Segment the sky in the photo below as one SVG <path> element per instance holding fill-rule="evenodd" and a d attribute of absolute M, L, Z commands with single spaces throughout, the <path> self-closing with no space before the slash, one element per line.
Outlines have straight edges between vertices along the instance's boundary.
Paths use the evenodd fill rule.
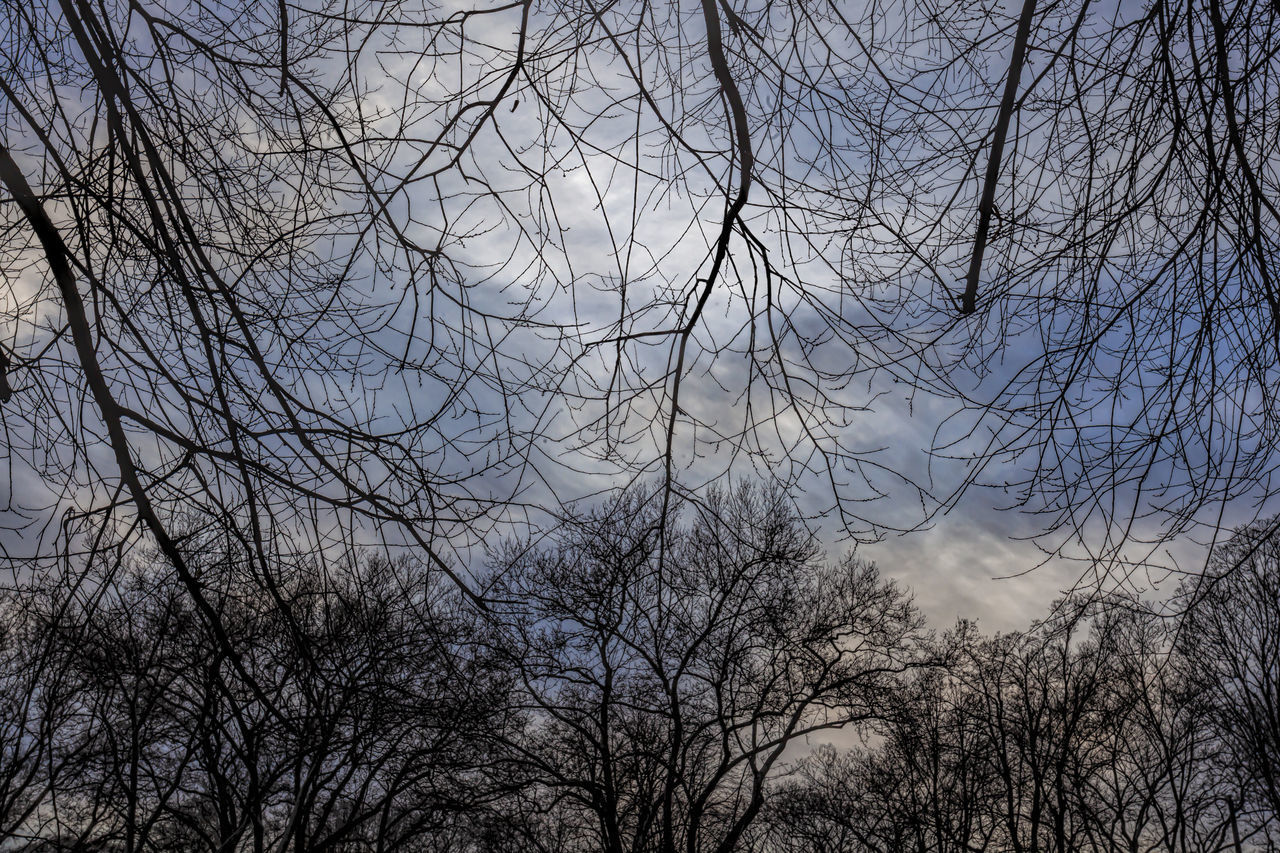
<path fill-rule="evenodd" d="M 338 92 L 314 126 L 293 127 L 272 113 L 271 74 L 263 70 L 254 99 L 237 104 L 213 69 L 188 56 L 175 85 L 198 117 L 233 128 L 246 154 L 301 140 L 339 153 L 347 131 L 364 171 L 338 171 L 339 190 L 312 198 L 304 180 L 329 174 L 319 167 L 264 186 L 275 208 L 308 219 L 319 302 L 329 273 L 341 311 L 315 326 L 292 312 L 296 269 L 263 250 L 250 263 L 230 250 L 219 256 L 263 315 L 254 330 L 290 388 L 340 420 L 390 435 L 405 430 L 408 461 L 351 452 L 342 464 L 367 490 L 412 503 L 433 489 L 468 506 L 448 530 L 464 555 L 478 554 L 483 539 L 546 525 L 560 501 L 590 500 L 607 488 L 663 476 L 673 370 L 684 348 L 671 468 L 683 488 L 696 489 L 723 476 L 772 476 L 788 485 L 831 555 L 851 546 L 911 587 L 935 625 L 973 617 L 992 630 L 1025 626 L 1088 567 L 1045 559 L 1033 541 L 1046 519 L 1007 510 L 1034 454 L 997 458 L 982 475 L 989 485 L 959 493 L 992 423 L 951 416 L 976 402 L 1025 403 L 1002 395 L 1022 367 L 1042 360 L 1044 344 L 1091 328 L 1059 305 L 1081 297 L 1036 262 L 1037 240 L 989 257 L 990 276 L 1013 295 L 966 322 L 950 306 L 969 245 L 982 153 L 1012 32 L 1010 4 L 952 4 L 926 16 L 913 4 L 873 7 L 861 18 L 840 20 L 837 8 L 742 6 L 724 36 L 758 64 L 734 69 L 750 115 L 755 180 L 728 258 L 688 334 L 738 164 L 725 96 L 708 61 L 701 10 L 691 4 L 532 7 L 524 42 L 519 37 L 523 9 L 452 2 L 406 12 L 393 40 L 383 28 L 340 62 L 321 52 L 310 69 Z M 1078 173 L 1035 168 L 1058 157 L 1076 169 L 1080 137 L 1030 119 L 1015 128 L 1005 202 L 1053 221 L 1068 210 Z M 166 357 L 196 351 L 196 337 L 170 314 L 163 285 L 140 287 L 127 258 L 115 268 L 124 302 Z M 38 114 L 70 116 L 52 145 L 91 146 L 98 124 L 81 88 L 52 88 L 37 73 L 24 78 Z M 67 505 L 105 500 L 103 488 L 80 470 L 42 499 L 31 467 L 11 464 L 10 493 L 54 520 Z M 9 344 L 33 352 L 49 340 L 47 305 L 30 308 L 29 279 L 12 277 L 5 311 Z M 130 385 L 128 351 L 105 358 L 140 409 L 164 411 L 178 433 L 205 428 L 162 383 Z M 6 100 L 6 138 L 35 176 L 46 164 L 27 120 Z M 262 383 L 245 368 L 237 402 L 255 425 L 280 423 Z M 1111 191 L 1123 140 L 1104 139 L 1090 161 L 1090 183 Z M 272 20 L 268 3 L 243 20 L 228 7 L 229 31 L 249 33 L 238 49 L 271 53 L 252 39 Z M 1087 453 L 1063 460 L 1061 469 L 1088 502 L 1094 460 Z M 1205 546 L 1182 540 L 1155 555 L 1166 566 L 1197 567 Z M 139 457 L 159 470 L 180 456 L 173 445 L 138 437 Z M 1079 108 L 1123 113 L 1127 95 L 1089 87 Z M 1111 237 L 1141 248 L 1165 238 L 1147 219 Z M 297 448 L 263 428 L 262 446 L 273 464 L 292 465 Z M 1268 510 L 1244 493 L 1221 516 L 1226 527 Z M 1140 591 L 1167 595 L 1172 580 L 1158 571 L 1131 578 Z M 293 353 L 279 327 L 309 329 L 310 344 Z M 1044 48 L 1071 23 L 1070 16 L 1043 22 Z M 1121 293 L 1127 283 L 1118 267 L 1101 285 Z M 198 363 L 185 378 L 198 391 L 209 384 Z M 962 441 L 946 454 L 931 453 L 958 428 Z M 1159 532 L 1154 516 L 1133 530 L 1138 540 Z M 1117 409 L 1140 414 L 1149 401 L 1129 398 Z M 1126 499 L 1125 485 L 1102 482 L 1101 492 Z M 1115 377 L 1089 374 L 1094 394 Z M 968 39 L 982 46 L 961 55 L 948 52 Z M 156 3 L 157 11 L 181 17 L 187 8 Z M 138 56 L 147 57 L 147 33 L 137 28 Z M 338 488 L 309 468 L 316 489 Z M 481 525 L 466 515 L 483 504 Z"/>

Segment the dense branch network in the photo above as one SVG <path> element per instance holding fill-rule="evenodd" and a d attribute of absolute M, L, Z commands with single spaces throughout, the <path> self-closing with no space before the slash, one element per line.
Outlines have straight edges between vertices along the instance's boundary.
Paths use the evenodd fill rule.
<path fill-rule="evenodd" d="M 10 553 L 33 564 L 145 530 L 162 543 L 180 514 L 197 512 L 237 530 L 269 589 L 275 552 L 332 551 L 371 540 L 428 554 L 440 572 L 456 572 L 449 553 L 585 494 L 654 474 L 686 498 L 730 471 L 755 470 L 787 486 L 821 489 L 842 533 L 863 540 L 914 527 L 990 483 L 1035 514 L 1051 554 L 1076 545 L 1102 566 L 1130 558 L 1126 547 L 1191 531 L 1272 497 L 1280 304 L 1274 281 L 1274 15 L 1267 4 L 1204 2 L 1104 9 L 1091 0 L 1062 4 L 886 4 L 852 10 L 838 3 L 371 3 L 355 9 L 274 2 L 239 6 L 64 0 L 6 7 L 2 89 L 7 181 L 2 409 L 12 471 Z M 50 253 L 33 202 L 63 247 Z"/>

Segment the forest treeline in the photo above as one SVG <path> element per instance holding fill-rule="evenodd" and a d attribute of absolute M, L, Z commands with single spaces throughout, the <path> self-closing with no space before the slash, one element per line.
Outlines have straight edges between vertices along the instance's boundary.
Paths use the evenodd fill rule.
<path fill-rule="evenodd" d="M 966 621 L 944 631 L 928 630 L 906 591 L 857 558 L 827 561 L 782 492 L 743 484 L 664 511 L 660 490 L 634 489 L 574 516 L 542 540 L 507 541 L 472 571 L 485 593 L 480 607 L 443 573 L 409 556 L 366 551 L 345 559 L 323 554 L 265 571 L 228 533 L 206 526 L 186 531 L 182 547 L 217 620 L 211 624 L 160 558 L 111 561 L 105 547 L 75 573 L 50 572 L 4 593 L 0 635 L 0 850 L 94 851 L 726 851 L 865 853 L 975 851 L 1231 851 L 1275 849 L 1280 833 L 1280 546 L 1264 524 L 1243 528 L 1161 608 L 1130 598 L 1063 600 L 1027 630 L 991 636 Z"/>

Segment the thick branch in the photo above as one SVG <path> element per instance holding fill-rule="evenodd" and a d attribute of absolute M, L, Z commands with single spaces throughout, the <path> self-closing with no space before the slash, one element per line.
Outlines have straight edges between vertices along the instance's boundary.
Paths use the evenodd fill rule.
<path fill-rule="evenodd" d="M 961 310 L 962 315 L 972 314 L 976 309 L 979 277 L 988 238 L 996 191 L 1008 129 L 1014 109 L 1032 21 L 1036 8 L 1036 0 L 1024 0 L 1003 95 L 994 131 L 979 209 L 979 220 L 966 280 Z"/>
<path fill-rule="evenodd" d="M 246 682 L 253 685 L 214 608 L 204 595 L 199 582 L 191 572 L 182 553 L 159 518 L 142 483 L 132 457 L 119 406 L 110 392 L 95 351 L 90 323 L 69 262 L 69 252 L 60 234 L 6 147 L 0 142 L 0 180 L 11 194 L 39 239 L 61 297 L 77 355 L 91 394 L 104 422 L 121 477 L 139 516 L 176 572 L 180 580 L 207 621 L 217 641 Z"/>
<path fill-rule="evenodd" d="M 716 0 L 702 0 L 701 6 L 706 27 L 709 59 L 715 76 L 728 103 L 734 138 L 734 145 L 739 174 L 738 190 L 728 205 L 714 249 L 711 266 L 694 309 L 680 331 L 676 363 L 674 368 L 671 409 L 667 427 L 665 455 L 665 473 L 668 484 L 671 480 L 676 420 L 680 412 L 679 399 L 681 380 L 689 340 L 709 299 L 720 270 L 727 256 L 733 228 L 748 200 L 754 169 L 754 157 L 745 104 L 725 55 Z"/>

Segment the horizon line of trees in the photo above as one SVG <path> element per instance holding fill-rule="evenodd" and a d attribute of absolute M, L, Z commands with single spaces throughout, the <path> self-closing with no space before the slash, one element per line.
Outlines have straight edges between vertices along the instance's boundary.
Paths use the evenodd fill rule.
<path fill-rule="evenodd" d="M 0 849 L 31 851 L 533 851 L 833 853 L 1236 853 L 1280 847 L 1280 544 L 1267 522 L 1242 528 L 1214 554 L 1208 573 L 1181 584 L 1167 613 L 1133 598 L 1067 599 L 1026 630 L 988 636 L 966 621 L 943 633 L 928 630 L 906 591 L 854 556 L 828 562 L 780 490 L 744 483 L 671 508 L 661 488 L 631 489 L 571 517 L 544 541 L 506 541 L 474 572 L 488 605 L 478 608 L 443 572 L 410 557 L 368 551 L 278 565 L 268 586 L 235 538 L 203 525 L 183 537 L 186 559 L 236 652 L 228 654 L 177 578 L 148 561 L 100 550 L 89 565 L 33 577 L 0 597 Z"/>

